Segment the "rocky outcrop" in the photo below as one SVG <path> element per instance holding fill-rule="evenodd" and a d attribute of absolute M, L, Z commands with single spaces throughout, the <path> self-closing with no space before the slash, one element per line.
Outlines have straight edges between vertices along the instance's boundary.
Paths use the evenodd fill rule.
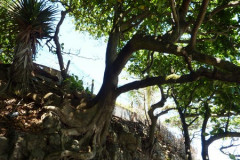
<path fill-rule="evenodd" d="M 5 134 L 1 134 L 0 139 L 0 160 L 35 160 L 56 159 L 56 157 L 70 159 L 74 159 L 74 157 L 64 156 L 61 151 L 65 150 L 66 151 L 78 153 L 81 152 L 90 152 L 91 148 L 85 145 L 80 146 L 81 136 L 64 136 L 60 130 L 64 128 L 64 124 L 60 122 L 58 117 L 54 113 L 48 112 L 50 113 L 44 113 L 41 117 L 42 121 L 38 126 L 38 131 L 34 132 L 29 131 L 29 132 L 24 131 L 14 128 L 5 128 Z M 123 120 L 117 117 L 113 117 L 111 123 L 109 134 L 106 141 L 106 148 L 103 149 L 102 155 L 98 154 L 96 155 L 95 160 L 103 159 L 106 160 L 150 160 L 148 159 L 157 160 L 164 160 L 169 159 L 174 160 L 180 160 L 184 158 L 179 155 L 175 152 L 168 150 L 168 148 L 162 144 L 160 140 L 156 141 L 154 149 L 151 156 L 146 152 L 145 143 L 147 140 L 146 132 L 147 134 L 147 128 L 141 123 L 132 122 Z M 60 155 L 54 155 L 53 157 L 53 152 Z M 16 117 L 10 117 L 13 118 L 18 118 Z"/>
<path fill-rule="evenodd" d="M 112 117 L 111 123 L 104 147 L 100 147 L 91 144 L 94 142 L 90 140 L 81 141 L 85 135 L 80 135 L 76 136 L 66 135 L 64 131 L 72 129 L 61 121 L 59 115 L 49 110 L 46 110 L 46 106 L 56 106 L 65 105 L 63 101 L 57 94 L 49 93 L 41 95 L 32 93 L 27 95 L 24 98 L 0 97 L 0 160 L 49 160 L 70 159 L 68 160 L 80 159 L 85 160 L 87 157 L 96 160 L 176 160 L 180 160 L 185 158 L 177 145 L 170 145 L 167 134 L 157 137 L 154 146 L 151 150 L 147 147 L 148 135 L 148 127 L 144 125 L 141 121 L 136 122 L 125 120 L 115 116 Z"/>

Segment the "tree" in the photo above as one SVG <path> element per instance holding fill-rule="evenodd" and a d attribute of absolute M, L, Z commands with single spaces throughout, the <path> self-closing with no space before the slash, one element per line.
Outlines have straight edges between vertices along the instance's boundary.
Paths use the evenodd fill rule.
<path fill-rule="evenodd" d="M 66 8 L 67 6 L 67 9 L 61 11 L 61 16 L 59 22 L 58 22 L 53 36 L 52 36 L 47 40 L 46 44 L 51 52 L 56 53 L 56 56 L 57 54 L 60 69 L 63 80 L 65 80 L 67 77 L 67 68 L 65 68 L 62 53 L 63 55 L 62 50 L 63 50 L 61 45 L 59 39 L 60 28 L 65 19 L 66 15 L 72 10 L 72 4 L 71 6 L 72 1 L 68 2 L 71 3 L 68 5 L 67 3 L 61 2 L 61 5 Z M 48 44 L 50 43 L 53 38 L 53 40 L 55 44 L 55 46 Z M 58 1 L 52 0 L 52 2 L 57 3 L 61 1 Z M 55 50 L 51 49 L 54 48 Z"/>
<path fill-rule="evenodd" d="M 33 67 L 32 59 L 37 52 L 37 46 L 40 42 L 38 41 L 49 36 L 52 32 L 52 23 L 54 19 L 54 14 L 56 13 L 56 9 L 46 3 L 46 1 L 40 0 L 41 1 L 35 0 L 18 0 L 16 1 L 10 1 L 8 4 L 7 2 L 3 4 L 7 8 L 8 12 L 11 23 L 14 27 L 14 32 L 17 33 L 16 40 L 16 46 L 14 50 L 14 54 L 13 63 L 11 67 L 10 76 L 11 74 L 10 80 L 12 84 L 15 83 L 17 84 L 20 90 L 28 90 L 29 88 L 30 79 L 32 75 Z"/>
<path fill-rule="evenodd" d="M 236 90 L 238 93 L 238 89 L 239 88 L 234 85 L 228 85 L 230 86 L 223 85 L 222 86 L 220 82 L 216 87 L 211 95 L 207 96 L 207 97 L 204 102 L 203 100 L 202 107 L 203 107 L 202 114 L 203 120 L 201 132 L 202 148 L 202 156 L 203 160 L 205 160 L 209 159 L 208 150 L 209 145 L 213 143 L 214 141 L 228 137 L 234 138 L 235 137 L 240 137 L 240 131 L 235 127 L 239 124 L 234 124 L 234 120 L 239 114 L 239 107 L 238 102 L 239 104 L 238 95 L 236 94 Z M 211 131 L 209 131 L 208 127 L 208 123 L 210 120 L 212 127 Z M 230 153 L 229 156 L 233 156 L 235 155 Z M 223 105 L 221 107 L 217 106 L 219 105 Z"/>
<path fill-rule="evenodd" d="M 175 89 L 176 88 L 172 87 L 172 96 L 176 105 L 177 111 L 178 111 L 182 126 L 182 130 L 185 141 L 184 142 L 185 146 L 185 150 L 186 156 L 188 160 L 192 160 L 191 145 L 191 140 L 189 130 L 190 125 L 199 118 L 197 117 L 195 117 L 189 124 L 187 121 L 186 117 L 186 113 L 188 113 L 191 107 L 190 108 L 190 104 L 192 101 L 192 96 L 195 89 L 195 87 L 193 90 L 189 90 L 189 96 L 188 93 L 184 94 L 179 94 L 178 92 L 178 98 L 177 98 Z M 183 97 L 185 98 L 182 98 Z"/>
<path fill-rule="evenodd" d="M 180 85 L 174 85 L 173 96 L 175 102 L 180 116 L 179 115 L 182 125 L 183 132 L 185 139 L 185 148 L 190 147 L 190 131 L 199 130 L 199 128 L 201 132 L 202 150 L 202 155 L 203 159 L 209 159 L 208 150 L 209 145 L 218 139 L 222 139 L 226 137 L 239 137 L 239 129 L 235 126 L 238 126 L 235 119 L 238 119 L 239 112 L 238 87 L 234 84 L 230 84 L 226 85 L 221 82 L 217 81 L 207 81 L 203 79 L 188 84 Z M 229 153 L 229 156 L 234 156 L 234 153 Z M 189 92 L 185 93 L 187 89 Z M 191 124 L 193 127 L 189 128 Z M 196 122 L 197 120 L 197 124 L 193 124 Z M 201 128 L 198 127 L 201 126 Z"/>
<path fill-rule="evenodd" d="M 239 22 L 240 2 L 236 1 L 222 0 L 211 1 L 207 0 L 200 1 L 182 0 L 178 1 L 170 0 L 151 0 L 147 1 L 141 0 L 137 1 L 109 0 L 100 1 L 96 0 L 91 1 L 85 0 L 61 0 L 62 3 L 67 4 L 66 9 L 70 6 L 74 9 L 69 13 L 76 19 L 76 30 L 87 31 L 97 38 L 104 36 L 108 37 L 107 42 L 105 68 L 103 83 L 99 92 L 92 100 L 79 105 L 76 109 L 72 108 L 70 104 L 66 103 L 59 107 L 50 106 L 45 108 L 55 111 L 59 116 L 61 121 L 71 129 L 63 129 L 63 135 L 82 135 L 81 144 L 92 144 L 93 148 L 91 153 L 76 154 L 72 152 L 67 152 L 78 158 L 91 158 L 102 155 L 96 153 L 96 147 L 100 153 L 101 149 L 105 142 L 110 121 L 117 97 L 121 94 L 131 90 L 155 85 L 172 84 L 178 83 L 183 85 L 201 79 L 205 81 L 214 80 L 239 84 L 240 80 L 239 51 L 239 44 L 240 40 L 239 29 Z M 148 68 L 149 77 L 120 86 L 118 86 L 118 78 L 123 69 L 130 61 L 134 62 L 134 65 L 142 71 Z"/>
<path fill-rule="evenodd" d="M 161 98 L 159 102 L 152 105 L 151 106 L 148 111 L 148 114 L 150 118 L 151 122 L 150 126 L 149 127 L 149 142 L 148 146 L 150 150 L 151 151 L 154 145 L 155 135 L 156 125 L 157 127 L 157 121 L 160 116 L 169 113 L 167 112 L 171 110 L 174 108 L 167 108 L 167 106 L 164 110 L 157 114 L 154 114 L 154 111 L 157 109 L 163 108 L 167 99 L 167 97 L 164 93 L 162 86 L 159 86 L 159 87 L 161 94 Z"/>
<path fill-rule="evenodd" d="M 112 112 L 116 99 L 120 94 L 128 91 L 153 85 L 157 85 L 175 83 L 183 83 L 195 81 L 203 77 L 210 79 L 239 83 L 239 78 L 238 73 L 240 72 L 238 52 L 239 40 L 238 29 L 239 19 L 235 19 L 239 12 L 239 2 L 225 1 L 219 1 L 213 2 L 208 0 L 200 1 L 195 1 L 185 0 L 177 2 L 171 1 L 160 1 L 156 0 L 148 1 L 140 1 L 134 2 L 117 0 L 119 1 L 107 0 L 102 2 L 96 1 L 73 1 L 72 4 L 75 9 L 70 14 L 75 17 L 77 29 L 87 31 L 96 37 L 108 36 L 108 40 L 106 52 L 106 65 L 102 87 L 96 97 L 83 108 L 84 112 L 80 112 L 74 117 L 75 121 L 72 121 L 73 117 L 69 117 L 67 113 L 60 109 L 56 108 L 51 108 L 59 114 L 63 122 L 72 127 L 77 127 L 74 132 L 66 131 L 66 135 L 86 133 L 84 138 L 91 137 L 96 137 L 97 142 L 100 146 L 104 143 Z M 166 71 L 160 72 L 148 78 L 118 87 L 118 77 L 124 67 L 131 58 L 135 59 L 137 67 L 143 66 L 141 57 L 135 55 L 141 50 L 145 50 L 154 51 L 154 57 L 163 57 L 164 61 L 170 61 L 171 57 L 176 60 L 172 66 L 168 63 L 156 63 L 156 67 Z M 180 67 L 176 70 L 174 75 L 169 74 L 172 68 L 177 69 L 176 66 Z M 62 1 L 66 3 L 70 1 Z M 71 109 L 69 107 L 69 114 Z"/>

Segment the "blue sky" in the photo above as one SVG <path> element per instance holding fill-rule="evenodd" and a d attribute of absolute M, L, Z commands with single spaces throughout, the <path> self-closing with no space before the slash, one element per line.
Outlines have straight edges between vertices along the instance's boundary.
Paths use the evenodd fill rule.
<path fill-rule="evenodd" d="M 64 43 L 64 52 L 70 52 L 74 54 L 79 54 L 79 56 L 64 55 L 64 62 L 66 66 L 68 60 L 72 61 L 70 62 L 69 72 L 75 74 L 81 79 L 83 79 L 85 83 L 91 84 L 91 80 L 94 79 L 96 84 L 95 92 L 98 91 L 102 81 L 105 65 L 105 54 L 106 44 L 103 39 L 101 40 L 96 40 L 92 38 L 86 33 L 80 33 L 74 30 L 74 26 L 71 19 L 67 18 L 64 22 L 62 26 L 61 26 L 59 39 L 60 43 Z M 36 62 L 44 65 L 50 66 L 56 69 L 59 69 L 58 61 L 57 60 L 57 56 L 49 53 L 48 48 L 44 47 L 44 48 L 39 50 L 39 53 L 37 57 Z"/>

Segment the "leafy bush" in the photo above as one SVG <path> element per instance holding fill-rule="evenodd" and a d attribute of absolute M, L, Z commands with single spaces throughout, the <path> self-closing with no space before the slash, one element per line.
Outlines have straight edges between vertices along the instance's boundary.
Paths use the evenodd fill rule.
<path fill-rule="evenodd" d="M 70 90 L 81 91 L 79 92 L 84 91 L 83 82 L 82 80 L 78 78 L 79 77 L 73 74 L 71 75 L 73 76 L 69 76 L 65 81 L 68 86 L 69 84 L 69 88 Z"/>

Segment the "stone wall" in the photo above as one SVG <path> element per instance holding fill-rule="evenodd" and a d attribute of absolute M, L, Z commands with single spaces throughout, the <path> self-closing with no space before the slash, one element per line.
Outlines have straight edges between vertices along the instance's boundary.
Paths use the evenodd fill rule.
<path fill-rule="evenodd" d="M 50 112 L 51 113 L 44 113 L 42 116 L 42 123 L 38 126 L 40 130 L 34 133 L 29 132 L 25 132 L 12 128 L 8 128 L 5 135 L 0 135 L 0 160 L 46 160 L 59 159 L 63 158 L 68 159 L 74 159 L 74 157 L 65 157 L 62 153 L 63 150 L 78 153 L 83 152 L 87 152 L 92 149 L 88 147 L 80 147 L 79 143 L 81 139 L 81 136 L 65 136 L 61 134 L 61 130 L 64 129 L 64 125 L 61 123 L 56 115 Z M 168 159 L 175 160 L 179 160 L 184 159 L 177 154 L 177 151 L 169 150 L 160 140 L 156 141 L 151 157 L 146 152 L 145 144 L 147 139 L 146 140 L 146 135 L 147 129 L 143 124 L 134 122 L 126 121 L 122 119 L 117 117 L 113 117 L 110 128 L 106 143 L 106 147 L 101 156 L 98 153 L 94 159 L 96 160 L 151 160 L 164 160 Z"/>

